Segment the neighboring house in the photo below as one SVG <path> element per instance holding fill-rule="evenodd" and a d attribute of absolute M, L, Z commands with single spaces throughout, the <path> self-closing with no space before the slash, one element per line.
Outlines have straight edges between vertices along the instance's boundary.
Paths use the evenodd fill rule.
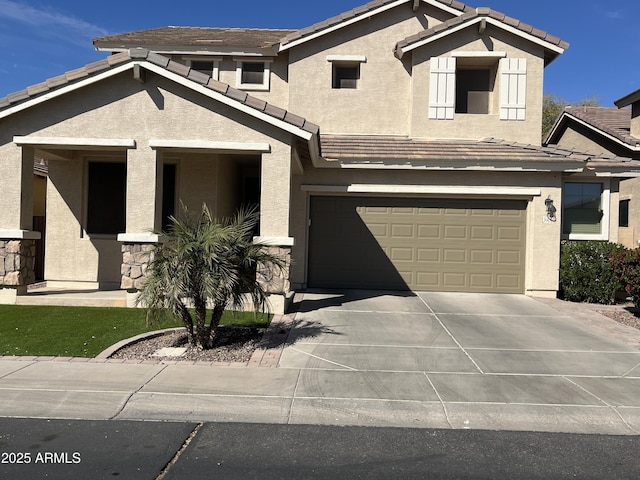
<path fill-rule="evenodd" d="M 630 164 L 640 161 L 640 90 L 615 101 L 616 107 L 589 107 L 585 106 L 567 107 L 556 121 L 545 142 L 563 148 L 574 149 L 608 158 L 611 164 Z M 571 223 L 565 222 L 564 233 L 572 238 L 585 239 L 593 238 L 618 242 L 629 248 L 638 248 L 640 240 L 640 179 L 634 178 L 618 182 L 614 179 L 608 178 L 606 172 L 600 172 L 589 186 L 595 196 L 592 211 L 597 215 L 589 220 L 591 226 L 579 225 L 580 231 L 571 231 Z M 617 212 L 613 203 L 610 207 L 612 211 L 611 220 L 618 227 L 617 236 L 615 231 L 608 237 L 600 235 L 595 231 L 598 219 L 604 219 L 604 213 L 598 215 L 596 210 L 605 210 L 600 204 L 600 193 L 608 188 L 615 204 L 617 195 Z M 570 196 L 571 192 L 565 190 L 565 195 Z"/>
<path fill-rule="evenodd" d="M 540 147 L 544 68 L 569 46 L 559 38 L 485 7 L 476 9 L 452 0 L 378 0 L 300 31 L 169 27 L 94 39 L 97 49 L 114 53 L 107 58 L 0 99 L 0 188 L 6 208 L 0 209 L 0 239 L 27 258 L 33 235 L 30 217 L 32 194 L 27 175 L 34 155 L 48 159 L 46 278 L 50 285 L 92 288 L 124 288 L 133 294 L 143 281 L 145 250 L 162 239 L 158 233 L 180 201 L 195 210 L 205 201 L 217 217 L 229 215 L 242 203 L 260 203 L 260 240 L 291 259 L 290 268 L 271 284 L 273 310 L 282 311 L 293 290 L 312 288 L 365 288 L 517 293 L 542 296 L 556 296 L 563 215 L 563 193 L 605 178 L 599 237 L 617 240 L 617 181 L 638 172 L 638 162 L 613 162 L 569 150 Z M 26 260 L 3 272 L 5 302 L 25 292 L 30 278 Z M 574 194 L 588 200 L 589 187 Z"/>

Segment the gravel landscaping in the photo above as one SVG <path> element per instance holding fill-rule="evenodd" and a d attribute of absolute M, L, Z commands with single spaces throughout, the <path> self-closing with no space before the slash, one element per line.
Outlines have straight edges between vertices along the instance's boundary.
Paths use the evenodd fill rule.
<path fill-rule="evenodd" d="M 109 357 L 115 359 L 136 360 L 176 361 L 206 361 L 243 363 L 248 362 L 263 336 L 265 328 L 239 327 L 232 327 L 220 326 L 214 348 L 207 350 L 203 350 L 189 346 L 187 336 L 183 329 L 155 337 L 136 342 L 116 351 Z M 179 356 L 158 356 L 154 355 L 158 350 L 166 347 L 170 348 L 179 347 L 187 347 L 186 352 Z"/>

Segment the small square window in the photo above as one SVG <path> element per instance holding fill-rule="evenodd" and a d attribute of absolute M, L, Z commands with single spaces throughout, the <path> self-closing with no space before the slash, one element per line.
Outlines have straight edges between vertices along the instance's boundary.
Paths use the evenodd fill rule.
<path fill-rule="evenodd" d="M 619 200 L 619 227 L 629 227 L 629 211 L 630 199 L 624 200 Z"/>
<path fill-rule="evenodd" d="M 337 89 L 357 89 L 358 81 L 360 77 L 360 64 L 348 65 L 334 63 L 332 67 L 333 73 L 332 84 L 332 88 Z"/>
<path fill-rule="evenodd" d="M 242 66 L 242 70 L 241 79 L 242 84 L 251 84 L 262 85 L 264 81 L 265 67 L 264 63 L 243 62 Z"/>
<path fill-rule="evenodd" d="M 237 78 L 236 80 L 238 88 L 252 90 L 258 90 L 269 91 L 270 63 L 267 61 L 251 61 L 237 60 Z"/>
<path fill-rule="evenodd" d="M 190 64 L 191 69 L 203 73 L 207 75 L 212 76 L 214 69 L 214 62 L 210 61 L 192 60 Z"/>

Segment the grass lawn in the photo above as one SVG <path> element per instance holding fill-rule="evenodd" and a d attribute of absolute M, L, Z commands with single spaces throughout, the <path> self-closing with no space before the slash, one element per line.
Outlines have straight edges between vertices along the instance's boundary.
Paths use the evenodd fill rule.
<path fill-rule="evenodd" d="M 112 308 L 48 306 L 0 305 L 0 355 L 18 355 L 94 357 L 110 346 L 124 339 L 146 332 L 165 328 L 180 327 L 181 323 L 168 319 L 163 320 L 161 324 L 146 325 L 146 310 L 133 308 Z M 265 327 L 269 325 L 273 315 L 256 316 L 249 312 L 226 312 L 221 322 L 222 325 L 254 326 Z"/>

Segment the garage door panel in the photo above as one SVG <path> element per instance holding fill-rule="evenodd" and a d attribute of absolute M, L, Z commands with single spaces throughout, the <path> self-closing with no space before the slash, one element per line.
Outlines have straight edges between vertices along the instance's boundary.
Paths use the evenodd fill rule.
<path fill-rule="evenodd" d="M 526 202 L 394 198 L 328 197 L 312 197 L 308 284 L 312 287 L 379 288 L 426 290 L 522 293 L 524 289 L 524 262 Z"/>

